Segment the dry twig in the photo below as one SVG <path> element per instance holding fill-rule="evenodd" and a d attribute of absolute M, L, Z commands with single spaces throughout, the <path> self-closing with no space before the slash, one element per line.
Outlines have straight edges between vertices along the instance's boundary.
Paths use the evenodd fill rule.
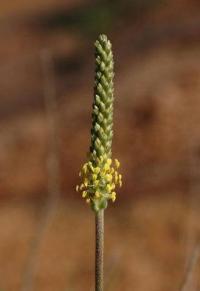
<path fill-rule="evenodd" d="M 48 182 L 47 188 L 48 194 L 47 198 L 38 227 L 38 230 L 30 248 L 30 253 L 28 263 L 25 274 L 24 279 L 22 283 L 22 291 L 29 291 L 33 290 L 34 286 L 34 280 L 36 272 L 37 267 L 39 247 L 44 237 L 45 233 L 49 227 L 53 219 L 57 206 L 60 195 L 60 172 L 59 149 L 59 139 L 58 124 L 57 107 L 55 85 L 55 80 L 52 55 L 49 51 L 45 50 L 46 51 L 42 51 L 41 56 L 42 71 L 44 79 L 44 87 L 45 107 L 47 115 L 49 132 L 49 151 L 47 160 Z"/>

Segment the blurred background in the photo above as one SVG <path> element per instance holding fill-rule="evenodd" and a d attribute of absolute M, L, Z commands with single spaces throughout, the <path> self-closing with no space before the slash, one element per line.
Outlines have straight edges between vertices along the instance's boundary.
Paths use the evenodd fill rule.
<path fill-rule="evenodd" d="M 14 0 L 0 2 L 0 225 L 0 291 L 73 291 L 94 290 L 94 215 L 74 189 L 79 180 L 78 173 L 89 147 L 94 68 L 93 44 L 99 33 L 106 33 L 112 42 L 115 59 L 115 131 L 112 155 L 120 160 L 124 186 L 118 191 L 118 200 L 106 210 L 105 261 L 105 291 L 136 291 L 200 290 L 200 263 L 198 259 L 198 248 L 200 229 L 200 37 L 200 2 L 196 0 L 63 0 Z"/>

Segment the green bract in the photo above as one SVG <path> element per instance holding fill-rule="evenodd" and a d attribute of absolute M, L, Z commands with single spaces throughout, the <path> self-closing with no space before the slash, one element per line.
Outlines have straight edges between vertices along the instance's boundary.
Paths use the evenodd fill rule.
<path fill-rule="evenodd" d="M 113 79 L 114 75 L 113 68 L 113 56 L 110 42 L 105 35 L 100 35 L 98 39 L 95 43 L 95 53 L 96 61 L 95 78 L 94 95 L 94 99 L 92 117 L 91 142 L 91 146 L 90 150 L 91 154 L 91 158 L 95 163 L 97 158 L 100 158 L 100 156 L 106 155 L 107 159 L 111 157 L 112 146 L 113 128 L 113 99 L 114 101 L 113 92 Z"/>

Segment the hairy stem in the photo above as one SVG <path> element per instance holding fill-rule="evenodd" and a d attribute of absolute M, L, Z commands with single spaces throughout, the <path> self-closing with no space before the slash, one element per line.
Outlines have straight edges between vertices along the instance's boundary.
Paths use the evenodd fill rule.
<path fill-rule="evenodd" d="M 95 291 L 103 291 L 103 264 L 104 244 L 104 210 L 100 210 L 100 211 L 96 213 L 95 221 L 96 233 L 96 247 L 95 266 Z"/>

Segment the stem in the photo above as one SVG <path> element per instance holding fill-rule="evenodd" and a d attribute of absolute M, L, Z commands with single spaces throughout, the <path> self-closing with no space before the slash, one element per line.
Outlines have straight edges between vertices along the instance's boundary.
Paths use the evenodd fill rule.
<path fill-rule="evenodd" d="M 95 291 L 103 291 L 103 264 L 104 244 L 104 210 L 100 210 L 100 211 L 96 213 L 95 221 L 96 233 L 96 247 L 95 266 Z"/>

